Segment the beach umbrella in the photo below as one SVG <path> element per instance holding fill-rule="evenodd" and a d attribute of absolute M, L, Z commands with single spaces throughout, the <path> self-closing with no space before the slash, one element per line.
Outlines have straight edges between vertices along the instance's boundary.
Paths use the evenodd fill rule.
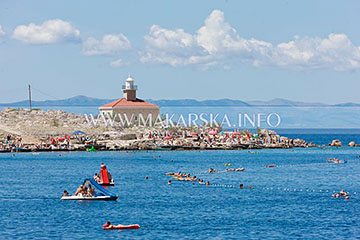
<path fill-rule="evenodd" d="M 166 136 L 165 135 L 164 139 L 168 140 L 173 138 L 169 136 Z"/>
<path fill-rule="evenodd" d="M 76 131 L 71 134 L 73 135 L 86 135 L 86 133 L 82 131 Z"/>
<path fill-rule="evenodd" d="M 215 130 L 211 130 L 210 132 L 209 130 L 209 135 L 217 135 L 217 131 Z"/>
<path fill-rule="evenodd" d="M 191 136 L 198 136 L 198 134 L 194 132 L 190 133 Z"/>

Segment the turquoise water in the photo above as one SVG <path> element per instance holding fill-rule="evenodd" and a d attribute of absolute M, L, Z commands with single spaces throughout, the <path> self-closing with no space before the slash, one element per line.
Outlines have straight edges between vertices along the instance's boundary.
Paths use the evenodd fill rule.
<path fill-rule="evenodd" d="M 360 237 L 360 148 L 327 148 L 329 149 L 259 150 L 254 154 L 242 151 L 128 152 L 85 152 L 63 153 L 42 153 L 35 155 L 31 153 L 7 154 L 0 154 L 1 173 L 0 178 L 0 223 L 1 239 L 109 239 L 114 238 L 137 239 L 242 239 L 352 239 Z M 110 189 L 120 196 L 117 202 L 91 202 L 59 201 L 63 189 L 73 193 L 86 177 L 90 177 L 97 171 L 102 160 L 106 163 L 116 182 L 116 186 Z M 167 184 L 169 178 L 163 173 L 179 170 L 192 173 L 213 184 L 209 186 L 173 181 L 172 185 Z M 113 231 L 105 231 L 100 227 L 108 220 L 118 224 L 141 224 L 141 230 Z M 245 172 L 220 172 L 216 174 L 198 174 L 211 167 L 220 171 L 225 169 L 225 162 L 231 162 L 234 167 L 245 167 Z M 343 189 L 350 192 L 350 200 L 330 198 L 332 193 Z M 336 157 L 346 160 L 346 164 L 327 164 L 325 158 Z M 240 183 L 254 186 L 253 190 L 237 188 Z M 264 168 L 270 164 L 277 164 L 278 168 Z"/>

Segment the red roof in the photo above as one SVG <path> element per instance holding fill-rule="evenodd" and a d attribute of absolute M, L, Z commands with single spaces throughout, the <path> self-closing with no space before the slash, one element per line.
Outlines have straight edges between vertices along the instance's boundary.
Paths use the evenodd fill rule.
<path fill-rule="evenodd" d="M 100 107 L 101 108 L 105 108 L 124 107 L 146 107 L 155 108 L 159 108 L 159 106 L 145 101 L 137 98 L 136 99 L 131 101 L 126 99 L 127 98 L 121 98 L 121 99 L 113 101 L 113 102 L 106 104 Z"/>

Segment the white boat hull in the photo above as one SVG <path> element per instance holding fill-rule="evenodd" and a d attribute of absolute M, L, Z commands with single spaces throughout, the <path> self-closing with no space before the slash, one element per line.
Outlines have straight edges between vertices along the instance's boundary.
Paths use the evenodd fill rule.
<path fill-rule="evenodd" d="M 118 196 L 115 197 L 111 196 L 103 196 L 91 197 L 73 196 L 64 196 L 59 200 L 70 200 L 87 201 L 113 201 L 117 200 Z"/>

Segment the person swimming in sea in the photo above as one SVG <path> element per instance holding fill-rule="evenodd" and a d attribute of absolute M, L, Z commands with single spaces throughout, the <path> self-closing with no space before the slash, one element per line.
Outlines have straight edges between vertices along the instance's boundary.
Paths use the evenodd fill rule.
<path fill-rule="evenodd" d="M 215 173 L 218 171 L 214 170 L 216 169 L 210 168 L 205 172 L 210 173 Z"/>

